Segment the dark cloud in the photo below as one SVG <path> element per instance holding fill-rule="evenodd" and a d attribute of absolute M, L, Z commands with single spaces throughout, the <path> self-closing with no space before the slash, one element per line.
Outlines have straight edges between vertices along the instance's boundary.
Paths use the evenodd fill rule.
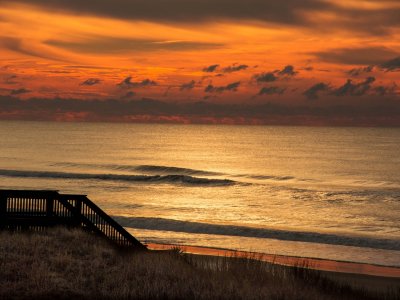
<path fill-rule="evenodd" d="M 372 89 L 375 94 L 381 96 L 392 95 L 396 95 L 396 90 L 397 92 L 398 86 L 394 83 L 390 86 L 377 86 Z"/>
<path fill-rule="evenodd" d="M 14 0 L 14 2 L 21 2 L 35 5 L 39 5 L 47 9 L 52 9 L 72 11 L 81 14 L 100 15 L 131 20 L 147 20 L 159 22 L 205 22 L 219 20 L 223 19 L 228 20 L 239 21 L 254 20 L 266 22 L 293 24 L 303 24 L 307 22 L 303 12 L 311 12 L 321 10 L 329 10 L 334 8 L 333 5 L 321 0 L 283 0 L 279 1 L 269 0 L 248 0 L 245 2 L 241 1 L 221 0 L 171 0 L 167 1 L 149 0 L 115 0 L 111 1 L 107 0 L 60 0 L 56 1 L 52 0 Z M 0 3 L 8 3 L 8 0 L 0 0 Z"/>
<path fill-rule="evenodd" d="M 204 97 L 203 95 L 203 100 L 215 100 L 219 98 L 218 96 L 214 95 L 205 95 Z"/>
<path fill-rule="evenodd" d="M 205 88 L 205 92 L 212 93 L 214 92 L 221 93 L 225 91 L 237 91 L 237 89 L 240 85 L 240 82 L 233 82 L 235 83 L 231 83 L 225 86 L 214 86 L 211 84 L 210 84 Z"/>
<path fill-rule="evenodd" d="M 81 83 L 81 85 L 83 85 L 92 86 L 100 83 L 101 81 L 100 79 L 96 78 L 90 78 Z"/>
<path fill-rule="evenodd" d="M 350 7 L 338 6 L 334 8 L 335 14 L 340 16 L 340 21 L 335 24 L 340 27 L 349 29 L 350 27 L 354 31 L 359 31 L 375 35 L 383 35 L 390 34 L 391 29 L 400 27 L 400 7 L 392 5 L 396 2 L 388 0 L 389 1 L 381 0 L 382 1 L 371 0 L 370 3 L 378 2 L 384 6 L 374 8 L 366 9 L 362 7 L 362 5 Z"/>
<path fill-rule="evenodd" d="M 268 72 L 266 73 L 256 74 L 252 77 L 259 83 L 268 82 L 272 82 L 278 80 L 278 77 L 272 72 Z"/>
<path fill-rule="evenodd" d="M 292 65 L 288 65 L 286 66 L 282 69 L 282 70 L 278 72 L 278 75 L 285 76 L 294 76 L 299 72 L 294 71 L 294 67 Z"/>
<path fill-rule="evenodd" d="M 354 68 L 346 72 L 348 74 L 351 76 L 356 77 L 362 75 L 366 73 L 371 73 L 373 71 L 374 67 L 374 66 L 371 65 L 371 66 L 362 67 L 358 68 Z"/>
<path fill-rule="evenodd" d="M 258 94 L 259 95 L 270 95 L 279 94 L 279 95 L 284 93 L 285 91 L 285 89 L 283 88 L 281 88 L 274 86 L 270 87 L 265 87 L 261 88 Z"/>
<path fill-rule="evenodd" d="M 303 93 L 307 98 L 311 100 L 318 99 L 321 92 L 326 92 L 330 90 L 330 88 L 328 84 L 321 82 L 312 86 Z"/>
<path fill-rule="evenodd" d="M 163 92 L 163 97 L 168 97 L 170 90 L 174 87 L 170 85 L 171 86 L 167 86 L 167 89 L 166 87 L 164 94 Z"/>
<path fill-rule="evenodd" d="M 15 89 L 11 90 L 10 95 L 19 95 L 28 93 L 32 92 L 28 89 L 22 88 L 18 89 Z"/>
<path fill-rule="evenodd" d="M 220 66 L 217 64 L 213 64 L 215 65 L 211 65 L 202 69 L 203 72 L 210 72 L 208 73 L 213 72 Z"/>
<path fill-rule="evenodd" d="M 195 86 L 195 81 L 193 80 L 187 83 L 182 84 L 180 87 L 180 91 L 189 90 L 193 89 Z"/>
<path fill-rule="evenodd" d="M 400 54 L 397 52 L 392 50 L 385 47 L 362 47 L 358 48 L 346 48 L 334 49 L 327 51 L 309 53 L 315 56 L 319 59 L 323 61 L 334 63 L 356 65 L 373 65 L 380 64 Z"/>
<path fill-rule="evenodd" d="M 13 3 L 19 2 L 43 7 L 48 10 L 64 11 L 75 14 L 103 16 L 120 19 L 173 23 L 181 22 L 188 23 L 194 23 L 222 21 L 244 22 L 251 21 L 280 24 L 297 25 L 313 27 L 317 25 L 325 29 L 332 28 L 344 28 L 351 32 L 358 31 L 375 34 L 387 34 L 394 28 L 400 26 L 400 8 L 389 4 L 394 2 L 387 2 L 386 7 L 379 7 L 366 9 L 359 5 L 336 5 L 334 1 L 316 0 L 282 0 L 278 1 L 272 0 L 252 0 L 242 1 L 220 0 L 170 0 L 166 1 L 152 0 L 64 0 L 13 0 Z M 341 17 L 334 20 L 326 20 L 322 25 L 318 18 L 314 21 L 314 16 L 329 14 Z M 0 0 L 0 4 L 9 4 L 10 0 Z"/>
<path fill-rule="evenodd" d="M 22 100 L 12 96 L 0 96 L 0 117 L 4 119 L 9 118 L 27 120 L 52 120 L 57 119 L 64 114 L 69 115 L 76 113 L 80 115 L 86 115 L 85 120 L 102 121 L 134 121 L 136 116 L 146 116 L 148 121 L 161 120 L 157 117 L 169 116 L 183 118 L 192 122 L 211 122 L 230 118 L 239 122 L 253 124 L 274 124 L 278 125 L 291 124 L 312 124 L 315 119 L 315 124 L 338 125 L 367 125 L 400 126 L 400 107 L 397 100 L 392 97 L 387 98 L 377 97 L 375 102 L 366 101 L 364 106 L 346 104 L 340 105 L 334 104 L 322 106 L 310 102 L 300 105 L 290 105 L 283 103 L 244 103 L 238 104 L 218 103 L 214 101 L 184 102 L 165 102 L 152 99 L 86 100 L 53 98 L 55 99 L 42 99 L 34 98 Z"/>
<path fill-rule="evenodd" d="M 157 84 L 158 83 L 154 81 L 149 79 L 145 79 L 140 82 L 132 82 L 132 78 L 131 76 L 127 76 L 123 81 L 116 85 L 122 88 L 134 88 L 141 87 L 156 86 Z"/>
<path fill-rule="evenodd" d="M 252 77 L 259 83 L 270 82 L 278 81 L 276 80 L 283 79 L 287 79 L 296 75 L 298 72 L 294 70 L 294 66 L 290 65 L 286 65 L 282 70 L 278 70 L 256 74 Z"/>
<path fill-rule="evenodd" d="M 355 83 L 350 79 L 348 79 L 346 83 L 340 87 L 332 91 L 333 94 L 337 96 L 362 96 L 366 94 L 371 88 L 372 83 L 376 80 L 374 77 L 369 77 L 364 81 L 359 83 Z"/>
<path fill-rule="evenodd" d="M 78 41 L 48 40 L 44 42 L 45 44 L 61 48 L 80 53 L 80 52 L 93 53 L 114 53 L 130 51 L 135 52 L 146 52 L 163 50 L 178 51 L 185 51 L 202 50 L 219 48 L 223 46 L 222 44 L 190 41 L 169 41 L 127 38 L 101 37 L 100 37 Z"/>
<path fill-rule="evenodd" d="M 379 66 L 387 71 L 399 71 L 400 69 L 400 56 L 385 62 Z"/>
<path fill-rule="evenodd" d="M 221 70 L 224 72 L 227 73 L 235 72 L 247 69 L 248 67 L 248 65 L 242 64 L 240 65 L 235 65 L 229 66 Z"/>
<path fill-rule="evenodd" d="M 132 91 L 128 91 L 126 94 L 121 97 L 121 99 L 129 99 L 134 97 L 135 95 L 136 97 L 136 93 Z"/>
<path fill-rule="evenodd" d="M 66 60 L 56 55 L 48 53 L 44 53 L 43 51 L 39 51 L 34 49 L 28 45 L 25 44 L 22 39 L 17 38 L 13 37 L 0 36 L 0 46 L 4 47 L 4 48 L 21 54 L 40 58 L 60 61 L 64 61 L 65 62 Z M 1 0 L 0 3 L 1 5 Z"/>
<path fill-rule="evenodd" d="M 122 88 L 129 88 L 133 87 L 134 83 L 130 80 L 132 80 L 132 78 L 133 77 L 129 76 L 127 77 L 122 81 L 118 84 L 117 85 Z"/>

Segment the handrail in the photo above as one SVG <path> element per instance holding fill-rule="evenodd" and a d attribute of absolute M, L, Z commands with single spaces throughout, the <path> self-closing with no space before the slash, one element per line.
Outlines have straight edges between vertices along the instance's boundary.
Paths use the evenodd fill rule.
<path fill-rule="evenodd" d="M 66 225 L 70 227 L 82 227 L 105 237 L 119 246 L 126 247 L 132 247 L 139 250 L 146 250 L 148 249 L 99 207 L 84 195 L 60 194 L 56 191 L 52 190 L 0 190 L 0 227 L 11 229 L 29 229 L 40 230 L 50 226 L 61 225 Z"/>
<path fill-rule="evenodd" d="M 70 204 L 64 200 L 69 198 L 74 197 L 75 200 L 80 199 L 81 203 L 89 207 L 95 214 L 101 218 L 127 241 L 127 243 L 139 248 L 147 248 L 142 244 L 135 238 L 130 234 L 119 224 L 101 209 L 94 203 L 84 195 L 67 195 L 63 194 L 61 199 L 63 200 L 62 203 L 68 206 Z M 81 221 L 85 223 L 85 225 L 90 226 L 95 226 L 99 232 L 110 238 L 107 234 L 86 216 L 82 210 L 83 206 L 81 205 L 80 209 L 80 213 Z"/>

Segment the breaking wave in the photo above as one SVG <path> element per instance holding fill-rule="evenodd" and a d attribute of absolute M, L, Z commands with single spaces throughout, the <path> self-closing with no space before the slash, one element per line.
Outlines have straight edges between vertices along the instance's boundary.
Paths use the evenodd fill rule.
<path fill-rule="evenodd" d="M 216 172 L 206 171 L 187 168 L 166 166 L 152 165 L 142 165 L 134 166 L 128 165 L 106 164 L 96 164 L 74 163 L 56 163 L 51 166 L 57 166 L 77 168 L 93 167 L 95 168 L 113 170 L 133 172 L 139 172 L 148 173 L 155 174 L 153 173 L 162 174 L 187 175 L 195 175 L 208 176 L 223 175 L 222 173 Z"/>
<path fill-rule="evenodd" d="M 123 226 L 140 229 L 180 232 L 198 234 L 204 234 L 234 236 L 272 239 L 303 242 L 360 247 L 364 247 L 389 250 L 400 250 L 400 240 L 363 237 L 348 236 L 325 233 L 280 230 L 264 228 L 256 228 L 243 226 L 211 224 L 207 223 L 191 222 L 168 219 L 156 218 L 132 217 L 114 216 L 113 218 Z"/>
<path fill-rule="evenodd" d="M 218 175 L 222 175 L 221 173 L 198 170 L 188 168 L 172 167 L 166 166 L 146 165 L 143 165 L 135 167 L 135 170 L 144 172 L 157 173 L 171 173 L 175 174 L 196 175 L 200 175 L 209 176 Z"/>
<path fill-rule="evenodd" d="M 171 166 L 153 165 L 134 165 L 112 164 L 99 164 L 81 163 L 63 162 L 53 164 L 50 166 L 84 169 L 86 168 L 103 169 L 101 170 L 130 172 L 138 174 L 155 175 L 178 175 L 201 176 L 227 176 L 235 178 L 248 179 L 254 179 L 262 181 L 266 180 L 269 181 L 286 181 L 298 179 L 292 176 L 257 175 L 247 174 L 230 174 L 219 172 L 202 170 L 180 167 Z"/>
<path fill-rule="evenodd" d="M 44 171 L 34 171 L 8 170 L 0 169 L 0 176 L 15 177 L 40 178 L 63 179 L 86 179 L 118 181 L 133 182 L 163 183 L 180 184 L 184 184 L 196 186 L 227 186 L 235 184 L 235 181 L 226 179 L 217 179 L 196 177 L 185 175 L 134 175 L 112 174 L 100 174 L 78 173 Z"/>

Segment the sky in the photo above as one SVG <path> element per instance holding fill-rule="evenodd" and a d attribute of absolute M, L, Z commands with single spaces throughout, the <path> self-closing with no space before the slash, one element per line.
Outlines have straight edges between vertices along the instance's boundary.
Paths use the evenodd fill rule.
<path fill-rule="evenodd" d="M 245 0 L 0 0 L 0 120 L 32 120 L 178 123 L 343 126 L 400 126 L 400 0 Z"/>

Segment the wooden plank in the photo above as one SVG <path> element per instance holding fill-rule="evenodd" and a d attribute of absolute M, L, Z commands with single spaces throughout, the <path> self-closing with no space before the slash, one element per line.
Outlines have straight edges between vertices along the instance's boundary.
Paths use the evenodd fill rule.
<path fill-rule="evenodd" d="M 49 218 L 53 216 L 54 200 L 54 198 L 52 197 L 47 197 L 46 200 L 46 216 Z"/>

